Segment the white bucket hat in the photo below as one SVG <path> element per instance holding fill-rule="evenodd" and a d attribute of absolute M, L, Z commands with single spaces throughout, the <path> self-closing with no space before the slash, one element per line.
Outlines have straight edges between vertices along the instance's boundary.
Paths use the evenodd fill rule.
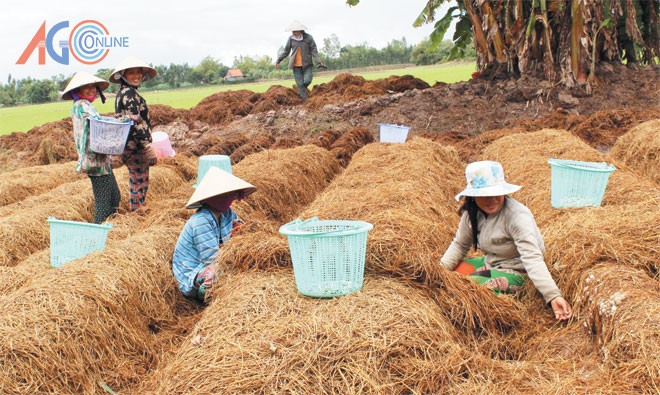
<path fill-rule="evenodd" d="M 109 81 L 113 83 L 120 83 L 120 78 L 125 70 L 133 68 L 142 68 L 144 74 L 143 81 L 155 78 L 157 71 L 152 67 L 143 61 L 134 57 L 129 56 L 117 65 L 109 77 Z"/>
<path fill-rule="evenodd" d="M 201 207 L 201 202 L 209 198 L 226 194 L 237 191 L 242 191 L 241 199 L 256 191 L 256 187 L 249 183 L 217 167 L 211 167 L 206 173 L 186 205 L 187 210 Z"/>
<path fill-rule="evenodd" d="M 78 88 L 90 84 L 94 84 L 103 91 L 109 87 L 109 82 L 102 79 L 91 74 L 84 72 L 77 72 L 71 79 L 65 88 L 61 96 L 63 100 L 73 100 L 71 93 Z"/>
<path fill-rule="evenodd" d="M 298 31 L 303 31 L 307 30 L 306 26 L 297 20 L 295 20 L 283 31 L 287 32 Z"/>
<path fill-rule="evenodd" d="M 509 194 L 517 191 L 522 187 L 517 185 L 507 183 L 504 178 L 504 172 L 501 164 L 494 161 L 481 161 L 471 163 L 467 166 L 465 171 L 467 182 L 467 188 L 454 197 L 457 201 L 463 196 L 479 197 L 494 196 L 500 196 Z"/>

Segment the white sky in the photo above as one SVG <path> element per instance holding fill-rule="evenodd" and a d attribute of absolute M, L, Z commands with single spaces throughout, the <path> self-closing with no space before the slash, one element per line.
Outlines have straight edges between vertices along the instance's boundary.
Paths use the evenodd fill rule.
<path fill-rule="evenodd" d="M 313 35 L 320 50 L 323 46 L 323 39 L 336 33 L 342 46 L 366 43 L 375 48 L 383 48 L 391 40 L 405 37 L 408 43 L 414 45 L 429 35 L 433 28 L 432 23 L 416 29 L 411 25 L 428 0 L 362 0 L 358 6 L 350 7 L 342 0 L 161 0 L 157 1 L 123 0 L 108 1 L 34 0 L 17 1 L 11 0 L 3 3 L 0 15 L 0 82 L 5 83 L 10 72 L 14 78 L 32 77 L 40 79 L 62 74 L 67 77 L 80 70 L 93 73 L 100 68 L 112 68 L 129 54 L 154 65 L 184 64 L 197 65 L 205 56 L 211 56 L 229 67 L 240 54 L 253 57 L 267 55 L 274 59 L 289 35 L 284 29 L 295 18 L 307 26 L 307 32 Z M 25 65 L 16 65 L 17 61 L 43 22 L 46 21 L 46 32 L 59 22 L 68 21 L 69 26 L 55 34 L 54 50 L 59 54 L 62 50 L 56 42 L 67 40 L 76 25 L 86 20 L 95 20 L 104 25 L 112 37 L 128 37 L 129 48 L 112 48 L 105 59 L 93 65 L 85 65 L 70 55 L 68 65 L 59 64 L 46 53 L 45 65 L 38 65 L 38 53 L 35 49 Z M 443 16 L 449 5 L 444 5 L 438 16 Z"/>

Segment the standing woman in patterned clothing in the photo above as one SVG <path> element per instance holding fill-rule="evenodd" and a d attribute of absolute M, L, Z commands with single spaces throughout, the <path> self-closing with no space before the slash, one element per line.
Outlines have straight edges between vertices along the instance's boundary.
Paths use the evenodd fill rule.
<path fill-rule="evenodd" d="M 120 85 L 115 102 L 115 115 L 128 115 L 134 123 L 130 130 L 125 149 L 122 155 L 123 162 L 128 166 L 129 175 L 130 210 L 135 211 L 145 202 L 149 184 L 149 166 L 155 165 L 157 161 L 155 151 L 152 146 L 151 127 L 147 104 L 144 98 L 139 94 L 138 89 L 141 82 L 154 78 L 158 72 L 142 61 L 131 56 L 120 63 L 111 74 L 109 80 Z"/>
<path fill-rule="evenodd" d="M 90 118 L 100 119 L 100 115 L 92 104 L 98 96 L 104 104 L 105 100 L 102 91 L 109 86 L 109 82 L 84 72 L 78 72 L 72 78 L 62 94 L 62 100 L 74 100 L 71 112 L 75 144 L 78 155 L 78 160 L 76 171 L 88 175 L 91 181 L 94 197 L 94 223 L 99 224 L 105 221 L 111 214 L 116 213 L 120 200 L 120 191 L 113 173 L 110 157 L 104 154 L 98 154 L 90 150 Z"/>

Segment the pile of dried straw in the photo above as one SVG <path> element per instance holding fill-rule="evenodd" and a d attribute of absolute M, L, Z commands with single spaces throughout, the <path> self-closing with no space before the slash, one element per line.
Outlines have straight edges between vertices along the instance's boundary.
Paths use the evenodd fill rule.
<path fill-rule="evenodd" d="M 160 358 L 161 353 L 153 333 L 165 323 L 175 319 L 173 307 L 178 296 L 168 264 L 177 235 L 182 223 L 178 220 L 166 222 L 161 219 L 160 223 L 112 248 L 107 248 L 56 270 L 46 271 L 20 290 L 0 299 L 0 338 L 4 339 L 0 344 L 0 388 L 7 393 L 97 393 L 99 381 L 105 382 L 114 388 L 134 383 Z"/>
<path fill-rule="evenodd" d="M 85 178 L 75 172 L 75 162 L 68 163 L 39 166 L 25 167 L 18 170 L 2 173 L 0 175 L 0 206 L 11 204 L 31 196 L 40 194 L 54 188 L 60 184 Z"/>
<path fill-rule="evenodd" d="M 276 232 L 279 226 L 294 219 L 301 209 L 308 205 L 331 181 L 341 168 L 330 152 L 314 145 L 306 145 L 290 149 L 278 150 L 270 150 L 249 156 L 234 167 L 234 173 L 257 187 L 257 191 L 243 201 L 235 203 L 232 207 L 246 223 L 245 228 L 222 249 L 222 264 L 230 268 L 246 268 L 253 267 L 266 268 L 289 263 L 287 241 Z"/>
<path fill-rule="evenodd" d="M 232 275 L 220 284 L 219 300 L 208 307 L 187 341 L 179 349 L 172 359 L 141 384 L 136 393 L 309 393 L 442 393 L 454 383 L 469 375 L 478 361 L 459 346 L 459 334 L 422 292 L 386 278 L 367 277 L 362 291 L 337 299 L 313 299 L 302 296 L 296 292 L 291 271 L 278 271 L 271 273 L 244 273 Z"/>
<path fill-rule="evenodd" d="M 660 119 L 656 119 L 645 122 L 633 128 L 625 134 L 619 137 L 610 152 L 611 156 L 627 164 L 637 172 L 653 180 L 660 185 Z"/>

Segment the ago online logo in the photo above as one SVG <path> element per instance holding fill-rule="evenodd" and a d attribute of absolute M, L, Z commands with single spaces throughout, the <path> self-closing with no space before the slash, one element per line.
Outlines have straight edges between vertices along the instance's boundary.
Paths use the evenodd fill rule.
<path fill-rule="evenodd" d="M 56 24 L 46 32 L 46 21 L 44 21 L 15 64 L 25 64 L 34 51 L 38 50 L 38 64 L 43 66 L 46 62 L 46 52 L 55 61 L 61 64 L 69 65 L 69 53 L 80 63 L 91 65 L 101 62 L 107 55 L 111 48 L 128 47 L 128 37 L 114 37 L 110 35 L 106 27 L 101 23 L 95 20 L 84 20 L 76 25 L 71 31 L 67 40 L 58 40 L 57 44 L 60 49 L 59 53 L 55 47 L 56 36 L 60 30 L 69 28 L 69 21 L 63 21 Z"/>

